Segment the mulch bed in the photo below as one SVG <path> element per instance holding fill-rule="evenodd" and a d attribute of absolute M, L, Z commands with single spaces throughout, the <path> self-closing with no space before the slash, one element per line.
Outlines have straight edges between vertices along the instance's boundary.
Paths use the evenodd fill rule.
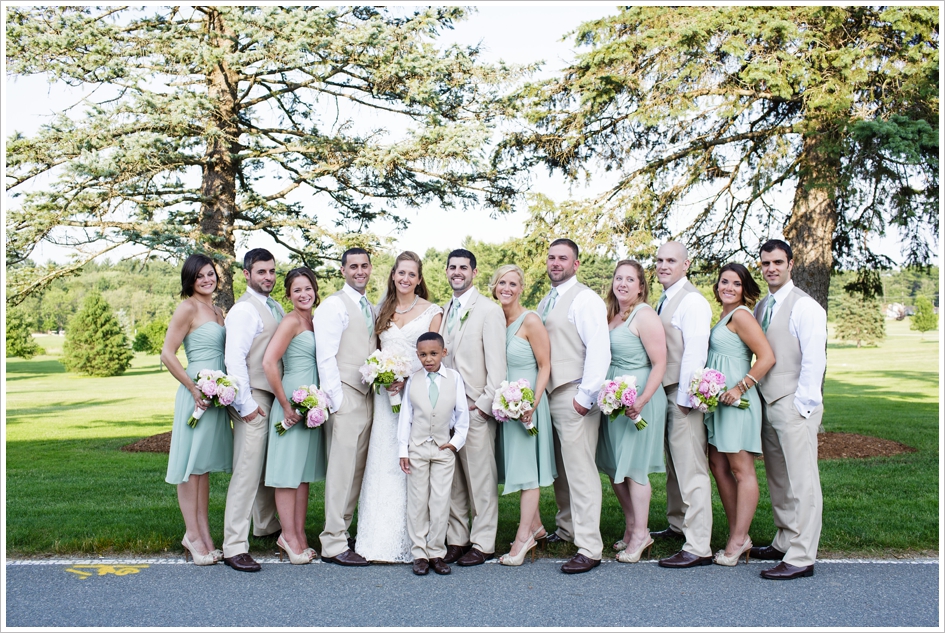
<path fill-rule="evenodd" d="M 818 451 L 820 459 L 834 459 L 882 457 L 905 453 L 916 452 L 916 449 L 894 441 L 849 433 L 828 432 L 818 435 Z M 122 447 L 121 450 L 132 452 L 142 452 L 169 453 L 171 433 L 166 432 L 139 440 L 131 444 Z"/>

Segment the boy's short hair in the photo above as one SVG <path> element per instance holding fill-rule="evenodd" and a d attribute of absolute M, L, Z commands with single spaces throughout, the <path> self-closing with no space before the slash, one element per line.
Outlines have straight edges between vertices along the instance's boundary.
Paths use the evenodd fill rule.
<path fill-rule="evenodd" d="M 443 338 L 439 333 L 431 331 L 427 331 L 420 335 L 417 341 L 418 347 L 421 342 L 430 341 L 434 341 L 438 343 L 441 347 L 445 347 L 445 342 Z"/>

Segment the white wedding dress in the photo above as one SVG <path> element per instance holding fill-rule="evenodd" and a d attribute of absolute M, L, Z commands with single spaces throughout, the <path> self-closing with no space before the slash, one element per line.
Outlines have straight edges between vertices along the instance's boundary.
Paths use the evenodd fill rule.
<path fill-rule="evenodd" d="M 400 468 L 397 434 L 398 414 L 393 413 L 387 391 L 381 388 L 381 394 L 374 394 L 374 416 L 359 501 L 356 547 L 356 552 L 367 560 L 383 562 L 412 562 L 411 547 L 406 521 L 407 477 Z M 380 334 L 381 349 L 395 351 L 411 359 L 411 374 L 422 368 L 416 353 L 416 341 L 421 334 L 428 331 L 432 319 L 443 310 L 438 305 L 432 305 L 402 328 L 395 324 Z"/>

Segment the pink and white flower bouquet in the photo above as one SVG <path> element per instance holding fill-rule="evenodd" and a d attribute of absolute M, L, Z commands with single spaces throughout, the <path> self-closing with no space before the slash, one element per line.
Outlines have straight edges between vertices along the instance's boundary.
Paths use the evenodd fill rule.
<path fill-rule="evenodd" d="M 719 396 L 726 391 L 726 378 L 724 374 L 715 369 L 705 368 L 694 373 L 688 390 L 691 407 L 706 413 L 714 411 L 719 403 Z M 741 398 L 737 408 L 747 409 L 750 403 L 747 399 Z"/>
<path fill-rule="evenodd" d="M 328 402 L 326 394 L 315 385 L 301 386 L 293 392 L 290 398 L 296 412 L 303 417 L 306 428 L 316 428 L 322 425 L 328 418 Z M 285 419 L 275 424 L 275 428 L 279 435 L 283 435 L 293 424 L 286 426 Z"/>
<path fill-rule="evenodd" d="M 598 394 L 598 405 L 601 411 L 609 416 L 611 423 L 621 415 L 627 416 L 635 425 L 638 430 L 642 430 L 647 426 L 647 422 L 640 417 L 634 418 L 629 418 L 628 411 L 635 404 L 638 393 L 635 376 L 617 376 L 612 379 L 604 381 Z"/>
<path fill-rule="evenodd" d="M 524 378 L 515 381 L 503 381 L 496 391 L 492 407 L 492 414 L 498 422 L 506 422 L 512 420 L 520 421 L 521 417 L 524 413 L 533 409 L 535 400 L 534 392 L 528 380 Z M 528 423 L 523 423 L 529 435 L 534 436 L 540 433 L 531 419 Z"/>
<path fill-rule="evenodd" d="M 377 350 L 367 358 L 365 362 L 359 369 L 363 383 L 373 385 L 376 393 L 380 393 L 381 387 L 387 388 L 395 382 L 406 379 L 410 375 L 411 365 L 410 360 L 402 355 L 383 350 Z M 393 413 L 399 413 L 401 408 L 401 394 L 389 394 L 392 409 Z"/>
<path fill-rule="evenodd" d="M 233 403 L 238 389 L 233 380 L 222 371 L 208 369 L 204 369 L 199 371 L 195 380 L 198 389 L 215 407 L 226 407 Z M 187 422 L 190 427 L 194 429 L 206 409 L 195 407 L 194 412 Z"/>

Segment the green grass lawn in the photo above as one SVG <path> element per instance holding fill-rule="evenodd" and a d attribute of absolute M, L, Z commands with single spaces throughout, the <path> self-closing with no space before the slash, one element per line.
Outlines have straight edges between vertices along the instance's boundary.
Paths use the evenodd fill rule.
<path fill-rule="evenodd" d="M 13 359 L 6 364 L 6 550 L 8 555 L 132 552 L 143 553 L 179 552 L 183 527 L 173 486 L 164 483 L 167 455 L 123 452 L 119 448 L 144 437 L 170 430 L 176 380 L 158 366 L 157 356 L 137 355 L 129 372 L 116 378 L 89 378 L 65 372 L 58 360 L 63 337 L 38 337 L 48 353 L 28 361 Z M 899 441 L 918 451 L 888 458 L 822 461 L 820 467 L 825 503 L 821 555 L 891 556 L 938 552 L 939 395 L 938 334 L 927 333 L 924 341 L 903 322 L 887 322 L 888 339 L 877 349 L 829 345 L 824 424 L 826 430 L 858 433 Z M 606 556 L 613 554 L 608 545 L 623 535 L 623 515 L 604 477 L 604 503 L 601 524 Z M 757 466 L 762 498 L 750 533 L 756 544 L 768 543 L 774 533 L 761 461 Z M 229 475 L 211 475 L 210 524 L 219 546 L 222 539 L 223 508 Z M 514 535 L 518 513 L 518 494 L 500 497 L 499 551 L 504 551 Z M 665 528 L 665 476 L 654 474 L 650 524 L 653 529 Z M 308 523 L 308 536 L 314 545 L 323 524 L 323 484 L 314 484 Z M 724 514 L 716 496 L 714 507 L 713 548 L 723 547 L 728 532 Z M 550 488 L 542 492 L 542 512 L 547 528 L 554 527 L 555 502 Z M 571 552 L 570 545 L 549 548 L 550 555 L 562 556 Z M 654 548 L 653 555 L 670 554 L 673 546 L 663 543 Z M 254 550 L 269 545 L 253 540 Z"/>

